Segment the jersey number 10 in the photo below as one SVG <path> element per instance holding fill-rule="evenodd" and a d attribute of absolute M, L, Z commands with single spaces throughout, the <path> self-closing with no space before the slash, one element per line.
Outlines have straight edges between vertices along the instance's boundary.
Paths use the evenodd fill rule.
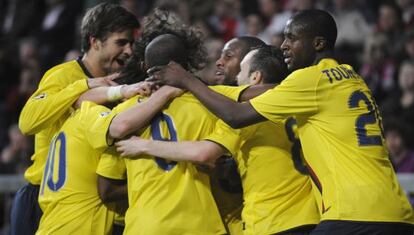
<path fill-rule="evenodd" d="M 66 180 L 66 138 L 65 133 L 61 132 L 52 140 L 47 159 L 43 178 L 42 187 L 40 193 L 43 196 L 45 184 L 52 191 L 57 191 L 62 188 Z M 56 183 L 53 178 L 55 169 L 55 160 L 59 161 L 57 165 L 58 165 L 58 175 Z M 60 142 L 60 146 L 59 150 L 58 159 L 57 159 L 55 152 L 56 147 L 58 142 Z"/>

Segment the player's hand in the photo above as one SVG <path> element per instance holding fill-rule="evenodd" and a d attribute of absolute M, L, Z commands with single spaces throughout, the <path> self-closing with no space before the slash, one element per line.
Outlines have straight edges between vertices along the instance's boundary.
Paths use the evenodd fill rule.
<path fill-rule="evenodd" d="M 119 73 L 115 73 L 104 77 L 93 78 L 89 78 L 87 81 L 87 82 L 89 89 L 95 88 L 97 87 L 114 86 L 118 85 L 117 83 L 112 80 L 117 79 L 115 78 L 119 77 Z"/>
<path fill-rule="evenodd" d="M 146 140 L 141 138 L 137 136 L 133 136 L 128 139 L 122 140 L 115 143 L 116 149 L 120 154 L 120 156 L 125 157 L 131 157 L 136 156 L 142 154 L 145 146 Z"/>
<path fill-rule="evenodd" d="M 152 92 L 153 83 L 147 82 L 140 82 L 138 83 L 133 84 L 129 85 L 126 85 L 121 88 L 121 93 L 123 97 L 127 99 L 139 94 L 140 95 L 145 96 L 149 96 Z"/>
<path fill-rule="evenodd" d="M 155 66 L 151 68 L 147 71 L 150 76 L 147 80 L 148 81 L 154 82 L 158 84 L 163 84 L 185 89 L 187 88 L 189 78 L 190 79 L 196 79 L 191 73 L 185 70 L 182 66 L 177 63 L 173 61 L 171 61 L 168 65 L 162 66 Z"/>

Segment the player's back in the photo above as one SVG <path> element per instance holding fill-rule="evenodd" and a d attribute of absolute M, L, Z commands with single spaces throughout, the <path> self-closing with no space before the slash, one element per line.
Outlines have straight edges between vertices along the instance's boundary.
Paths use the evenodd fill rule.
<path fill-rule="evenodd" d="M 168 162 L 159 158 L 148 156 L 134 160 L 125 160 L 127 169 L 129 197 L 130 206 L 126 214 L 126 234 L 221 234 L 225 233 L 219 214 L 210 191 L 209 176 L 199 171 L 194 164 L 187 162 Z M 173 100 L 160 114 L 153 118 L 150 126 L 145 130 L 141 136 L 148 139 L 177 141 L 184 140 L 197 140 L 212 132 L 217 119 L 210 113 L 191 95 L 187 93 Z"/>
<path fill-rule="evenodd" d="M 381 121 L 378 110 L 369 90 L 362 78 L 354 72 L 350 65 L 339 65 L 336 61 L 329 59 L 324 59 L 318 65 L 296 71 L 294 78 L 307 84 L 310 89 L 314 89 L 314 98 L 309 102 L 314 102 L 318 112 L 297 115 L 300 136 L 306 159 L 309 164 L 311 175 L 322 196 L 321 206 L 322 220 L 340 220 L 398 222 L 414 223 L 413 212 L 398 182 L 390 161 L 385 147 Z"/>
<path fill-rule="evenodd" d="M 295 136 L 295 129 L 296 121 L 292 117 L 287 120 L 279 123 L 274 123 L 267 121 L 245 129 L 254 128 L 254 132 L 247 136 L 238 154 L 236 155 L 242 177 L 245 205 L 242 213 L 242 217 L 245 223 L 246 234 L 265 234 L 276 233 L 303 226 L 318 224 L 320 218 L 316 202 L 311 191 L 311 182 L 309 177 L 305 175 L 304 166 L 302 159 L 300 142 Z"/>
<path fill-rule="evenodd" d="M 225 234 L 225 230 L 210 190 L 210 183 L 208 175 L 198 170 L 196 166 L 189 162 L 169 162 L 153 156 L 143 156 L 137 159 L 125 159 L 128 184 L 129 209 L 127 211 L 125 220 L 126 224 L 125 234 Z M 149 139 L 176 141 L 183 141 L 200 140 L 213 132 L 217 118 L 204 107 L 195 97 L 188 93 L 184 93 L 183 95 L 175 99 L 160 113 L 154 117 L 149 127 L 142 133 L 141 137 Z M 232 92 L 236 91 L 237 95 L 232 95 L 223 91 L 218 91 L 235 99 L 241 89 L 229 88 Z"/>
<path fill-rule="evenodd" d="M 382 129 L 381 119 L 378 110 L 369 90 L 362 78 L 353 71 L 352 67 L 345 65 L 339 65 L 333 61 L 327 60 L 322 62 L 316 67 L 324 73 L 318 86 L 318 96 L 316 101 L 319 105 L 319 112 L 307 120 L 314 125 L 305 125 L 300 129 L 301 137 L 314 139 L 310 147 L 310 141 L 306 141 L 305 149 L 311 149 L 312 154 L 309 159 L 309 165 L 313 167 L 315 174 L 322 180 L 321 185 L 324 207 L 322 211 L 324 219 L 339 219 L 365 221 L 407 222 L 414 223 L 412 210 L 397 180 L 386 150 Z M 313 132 L 318 132 L 318 137 Z"/>
<path fill-rule="evenodd" d="M 52 140 L 39 195 L 39 203 L 43 213 L 37 234 L 108 234 L 111 230 L 114 214 L 101 202 L 97 189 L 97 177 L 96 170 L 101 155 L 106 146 L 106 130 L 112 118 L 108 108 L 88 102 L 84 102 L 81 107 L 68 118 L 59 131 Z"/>
<path fill-rule="evenodd" d="M 243 186 L 244 207 L 242 211 L 242 218 L 245 225 L 244 234 L 274 234 L 306 226 L 311 230 L 319 221 L 319 213 L 316 202 L 313 196 L 310 177 L 305 175 L 306 171 L 302 160 L 300 143 L 296 136 L 296 121 L 292 117 L 282 122 L 274 123 L 267 121 L 237 130 L 232 129 L 221 120 L 216 124 L 226 136 L 212 134 L 208 139 L 221 144 L 227 148 L 236 159 Z"/>

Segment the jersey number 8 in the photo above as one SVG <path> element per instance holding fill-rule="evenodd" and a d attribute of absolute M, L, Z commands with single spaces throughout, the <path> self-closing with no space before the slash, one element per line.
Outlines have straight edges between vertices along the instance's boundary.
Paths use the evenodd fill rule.
<path fill-rule="evenodd" d="M 155 116 L 151 122 L 151 130 L 152 138 L 153 140 L 168 141 L 177 141 L 177 135 L 172 119 L 167 115 L 163 113 L 161 113 L 156 116 Z M 174 168 L 177 163 L 176 161 L 172 161 L 168 162 L 164 159 L 155 156 L 155 160 L 158 166 L 165 171 L 169 171 Z M 160 125 L 162 122 L 166 122 L 170 138 L 164 138 L 161 133 L 161 130 Z"/>

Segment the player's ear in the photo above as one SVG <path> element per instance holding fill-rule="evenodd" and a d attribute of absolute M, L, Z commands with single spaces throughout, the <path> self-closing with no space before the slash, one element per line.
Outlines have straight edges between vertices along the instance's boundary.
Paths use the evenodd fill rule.
<path fill-rule="evenodd" d="M 252 73 L 251 72 L 250 79 L 250 84 L 252 85 L 256 85 L 261 83 L 263 79 L 263 73 L 260 71 L 257 70 Z"/>
<path fill-rule="evenodd" d="M 89 39 L 90 48 L 93 48 L 94 50 L 98 50 L 99 48 L 100 39 L 99 41 L 97 38 L 90 36 Z"/>
<path fill-rule="evenodd" d="M 318 36 L 317 35 L 314 39 L 314 40 L 313 44 L 316 51 L 321 51 L 325 49 L 326 47 L 327 41 L 324 37 Z"/>

